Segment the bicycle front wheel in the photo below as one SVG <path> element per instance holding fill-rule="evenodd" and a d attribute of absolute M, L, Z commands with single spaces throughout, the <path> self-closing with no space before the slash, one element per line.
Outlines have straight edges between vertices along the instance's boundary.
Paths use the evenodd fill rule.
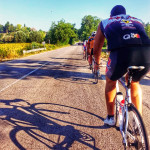
<path fill-rule="evenodd" d="M 120 107 L 120 103 L 123 99 L 123 95 L 122 92 L 117 92 L 114 104 L 114 114 L 115 122 L 115 126 L 118 127 L 119 125 L 118 116 L 119 118 L 119 109 L 121 109 Z M 121 111 L 122 111 L 123 110 L 121 110 Z"/>
<path fill-rule="evenodd" d="M 146 129 L 141 116 L 137 110 L 133 105 L 130 105 L 128 108 L 128 123 L 126 135 L 127 146 L 126 149 L 130 149 L 143 150 L 149 150 L 149 143 L 147 135 Z M 125 119 L 126 121 L 126 118 Z"/>
<path fill-rule="evenodd" d="M 114 107 L 114 117 L 115 121 L 115 125 L 118 129 L 118 121 L 119 109 L 119 105 L 117 99 L 118 98 L 115 98 Z"/>

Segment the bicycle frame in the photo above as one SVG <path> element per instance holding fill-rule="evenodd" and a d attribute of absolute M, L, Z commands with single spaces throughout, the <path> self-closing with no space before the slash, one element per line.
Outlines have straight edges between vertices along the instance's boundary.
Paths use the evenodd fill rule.
<path fill-rule="evenodd" d="M 124 88 L 126 92 L 125 98 L 125 102 L 123 106 L 120 104 L 120 102 L 117 101 L 117 103 L 119 103 L 119 107 L 121 108 L 122 114 L 122 122 L 123 123 L 119 124 L 121 134 L 122 134 L 123 139 L 123 143 L 126 144 L 127 144 L 126 137 L 127 133 L 128 121 L 128 109 L 127 105 L 132 103 L 131 98 L 131 91 L 130 87 L 126 86 L 125 82 L 121 79 L 119 79 L 116 83 L 116 91 L 119 92 L 119 87 L 118 82 L 121 83 L 121 84 Z M 126 119 L 124 123 L 124 118 L 126 114 Z M 125 123 L 125 127 L 123 132 L 123 127 L 123 126 Z"/>
<path fill-rule="evenodd" d="M 135 148 L 139 147 L 140 148 L 146 148 L 146 150 L 149 149 L 149 144 L 147 135 L 145 127 L 141 116 L 140 115 L 140 114 L 136 108 L 132 103 L 131 98 L 131 84 L 133 75 L 139 71 L 140 71 L 146 68 L 143 66 L 129 66 L 128 69 L 128 80 L 127 84 L 121 79 L 119 79 L 116 83 L 116 92 L 117 90 L 115 106 L 116 108 L 116 122 L 117 124 L 118 115 L 119 117 L 119 126 L 121 134 L 123 139 L 123 143 L 125 147 L 135 146 Z M 119 87 L 118 82 L 122 85 L 126 92 L 125 95 L 125 99 L 123 99 L 123 95 L 120 91 L 119 93 Z M 136 126 L 137 132 L 134 128 L 133 131 L 133 135 L 132 132 L 130 129 L 132 130 L 132 124 L 135 128 L 134 122 L 133 124 L 132 119 L 135 120 L 136 124 Z M 141 140 L 139 142 L 138 136 L 134 136 L 137 135 L 140 134 L 139 136 Z M 131 114 L 133 115 L 130 116 L 130 113 Z M 118 114 L 119 111 L 119 115 Z M 131 120 L 130 119 L 131 116 Z M 131 121 L 131 123 L 129 122 Z M 133 141 L 135 142 L 132 142 Z"/>

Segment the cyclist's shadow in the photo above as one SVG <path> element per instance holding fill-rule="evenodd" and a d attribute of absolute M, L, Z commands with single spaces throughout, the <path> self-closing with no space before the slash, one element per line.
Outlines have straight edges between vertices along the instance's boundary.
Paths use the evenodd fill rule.
<path fill-rule="evenodd" d="M 0 100 L 0 103 L 2 103 L 6 106 L 8 106 L 8 109 L 7 107 L 3 108 L 1 108 L 0 119 L 9 121 L 14 127 L 10 132 L 10 137 L 13 142 L 19 149 L 23 150 L 27 149 L 18 141 L 16 136 L 19 131 L 23 131 L 33 138 L 45 145 L 46 147 L 50 149 L 63 150 L 67 150 L 71 147 L 75 140 L 95 150 L 99 150 L 95 146 L 95 139 L 91 136 L 90 135 L 75 129 L 74 127 L 70 125 L 62 126 L 55 122 L 43 116 L 36 111 L 34 107 L 27 102 L 23 100 L 17 99 L 14 100 Z M 49 134 L 54 134 L 59 136 L 57 142 L 50 140 L 52 139 L 47 138 L 36 132 L 34 131 L 38 130 L 44 133 Z M 60 140 L 60 136 L 64 136 L 65 137 L 62 142 Z M 24 103 L 23 105 L 18 104 L 19 102 Z M 54 144 L 46 144 L 50 142 Z M 58 111 L 58 113 L 64 113 L 59 111 Z M 89 143 L 89 142 L 89 141 L 93 143 Z M 50 111 L 52 110 L 47 110 Z M 43 139 L 45 140 L 40 140 Z"/>

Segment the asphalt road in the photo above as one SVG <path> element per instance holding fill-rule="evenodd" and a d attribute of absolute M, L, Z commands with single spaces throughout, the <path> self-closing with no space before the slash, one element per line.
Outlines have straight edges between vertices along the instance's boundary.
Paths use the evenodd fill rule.
<path fill-rule="evenodd" d="M 62 150 L 123 150 L 122 142 L 122 138 L 119 131 L 115 128 L 104 125 L 103 121 L 107 114 L 106 111 L 104 92 L 105 83 L 104 76 L 105 68 L 101 67 L 102 78 L 100 79 L 98 84 L 93 84 L 94 80 L 88 65 L 87 61 L 82 59 L 82 46 L 73 46 L 64 48 L 27 57 L 7 62 L 0 63 L 0 150 L 47 150 L 51 149 Z M 143 117 L 149 136 L 150 134 L 150 129 L 148 128 L 150 124 L 150 103 L 149 99 L 150 95 L 150 77 L 147 75 L 141 82 L 143 93 Z"/>

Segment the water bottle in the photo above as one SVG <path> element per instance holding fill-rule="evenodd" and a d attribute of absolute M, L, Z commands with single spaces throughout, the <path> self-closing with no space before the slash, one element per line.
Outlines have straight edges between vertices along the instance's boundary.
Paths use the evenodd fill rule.
<path fill-rule="evenodd" d="M 117 100 L 120 104 L 119 105 L 119 124 L 120 128 L 122 128 L 123 118 L 123 113 L 121 107 L 124 105 L 125 101 L 123 98 L 123 94 L 121 92 L 117 92 Z"/>

